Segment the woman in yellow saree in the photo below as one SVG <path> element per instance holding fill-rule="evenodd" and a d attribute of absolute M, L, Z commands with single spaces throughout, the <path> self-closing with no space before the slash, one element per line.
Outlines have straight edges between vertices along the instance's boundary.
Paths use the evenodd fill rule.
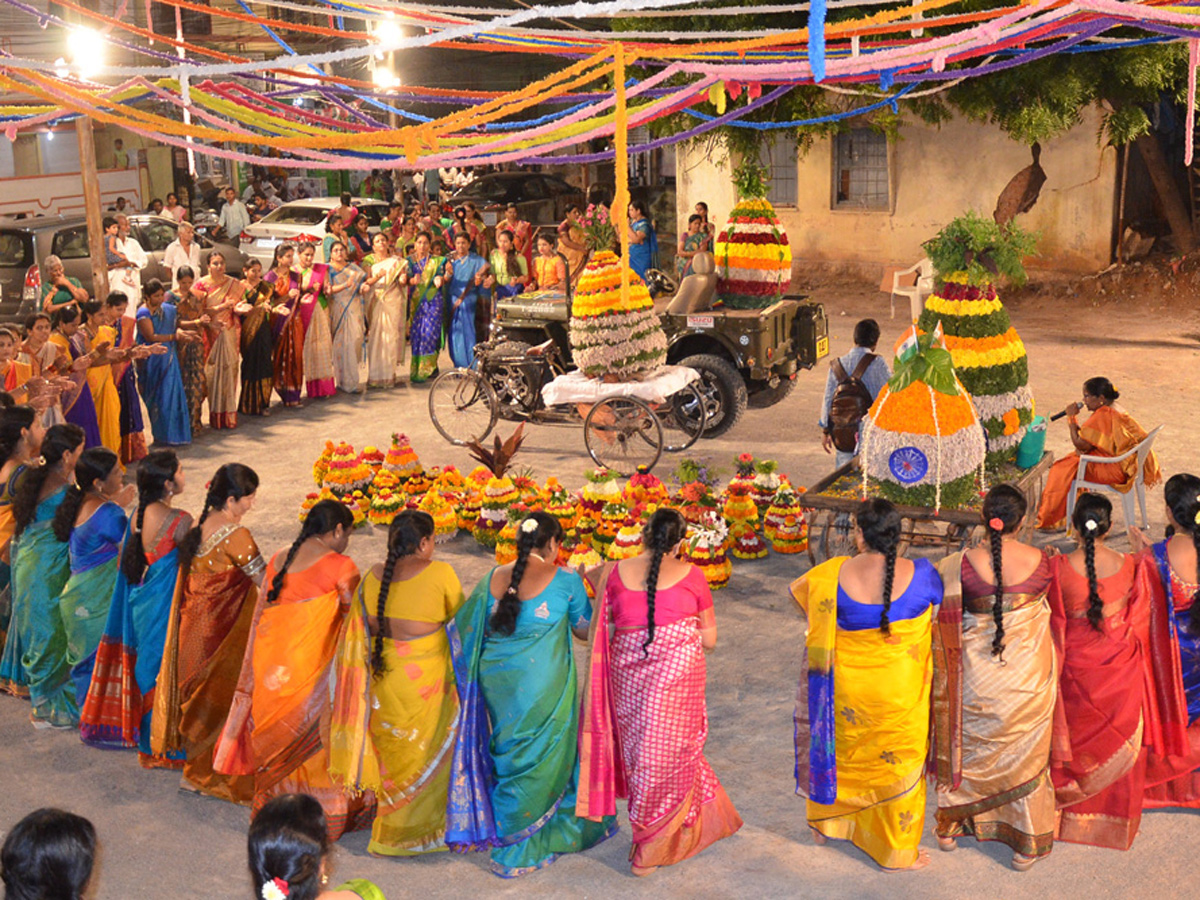
<path fill-rule="evenodd" d="M 268 564 L 263 582 L 269 587 L 259 596 L 234 701 L 214 754 L 214 769 L 222 774 L 255 776 L 253 808 L 256 812 L 273 798 L 292 793 L 308 794 L 320 801 L 330 841 L 337 841 L 343 833 L 368 825 L 374 812 L 373 796 L 350 797 L 329 776 L 328 730 L 321 727 L 329 711 L 329 691 L 335 652 L 349 605 L 359 581 L 358 568 L 345 554 L 354 520 L 348 508 L 336 500 L 325 500 L 313 505 L 292 547 L 277 554 Z"/>
<path fill-rule="evenodd" d="M 897 555 L 902 519 L 890 501 L 875 499 L 864 502 L 857 511 L 855 536 L 860 555 L 827 560 L 793 583 L 790 591 L 808 618 L 805 673 L 800 680 L 795 715 L 797 793 L 808 798 L 807 817 L 816 842 L 823 845 L 829 839 L 850 840 L 886 870 L 917 869 L 929 864 L 928 854 L 919 848 L 925 813 L 925 769 L 928 752 L 931 621 L 942 596 L 941 580 L 928 560 L 909 561 Z"/>
<path fill-rule="evenodd" d="M 940 850 L 954 851 L 958 835 L 974 834 L 978 841 L 1001 841 L 1013 849 L 1012 867 L 1022 872 L 1051 851 L 1056 824 L 1055 795 L 1049 768 L 1058 680 L 1048 598 L 1053 569 L 1044 551 L 1015 540 L 1026 513 L 1026 498 L 1012 485 L 1002 484 L 990 489 L 981 509 L 990 545 L 949 556 L 939 565 L 946 594 L 934 632 L 934 673 L 933 704 L 938 795 L 937 836 Z"/>
<path fill-rule="evenodd" d="M 434 522 L 426 512 L 405 509 L 389 528 L 387 561 L 367 572 L 353 599 L 345 633 L 337 655 L 331 733 L 330 774 L 349 791 L 373 791 L 379 806 L 368 851 L 378 856 L 405 856 L 446 849 L 446 808 L 459 707 L 447 627 L 465 600 L 459 580 L 448 563 L 434 560 Z"/>
<path fill-rule="evenodd" d="M 1106 377 L 1095 377 L 1084 382 L 1082 403 L 1076 402 L 1067 407 L 1070 436 L 1076 451 L 1056 460 L 1048 475 L 1038 512 L 1037 528 L 1048 531 L 1059 530 L 1065 523 L 1070 490 L 1078 469 L 1080 454 L 1107 456 L 1117 456 L 1130 450 L 1147 437 L 1147 432 L 1124 410 L 1114 405 L 1120 394 Z M 1111 485 L 1123 493 L 1132 489 L 1137 473 L 1137 459 L 1133 456 L 1119 463 L 1088 463 L 1085 475 L 1090 482 Z M 1161 479 L 1161 471 L 1155 454 L 1151 451 L 1145 461 L 1143 473 L 1147 487 L 1157 484 Z M 1077 415 L 1085 407 L 1091 414 L 1082 424 L 1078 424 Z"/>
<path fill-rule="evenodd" d="M 252 800 L 255 786 L 253 776 L 224 775 L 214 769 L 214 750 L 233 702 L 258 594 L 266 565 L 250 533 L 239 521 L 253 506 L 259 476 L 247 467 L 233 462 L 219 468 L 210 483 L 203 512 L 180 546 L 180 577 L 168 619 L 167 631 L 151 721 L 151 748 L 157 757 L 184 750 L 182 788 L 248 806 Z"/>

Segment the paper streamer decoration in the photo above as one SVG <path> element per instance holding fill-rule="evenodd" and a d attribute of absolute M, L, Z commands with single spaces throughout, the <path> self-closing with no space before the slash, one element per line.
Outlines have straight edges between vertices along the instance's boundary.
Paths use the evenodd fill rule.
<path fill-rule="evenodd" d="M 825 57 L 825 29 L 826 7 L 825 0 L 812 0 L 808 22 L 808 55 L 814 82 L 819 83 L 825 79 L 826 72 Z"/>
<path fill-rule="evenodd" d="M 1185 132 L 1185 166 L 1191 167 L 1193 161 L 1197 73 L 1197 66 L 1200 61 L 1200 41 L 1192 40 L 1188 42 L 1189 55 L 1187 95 L 1187 108 Z"/>

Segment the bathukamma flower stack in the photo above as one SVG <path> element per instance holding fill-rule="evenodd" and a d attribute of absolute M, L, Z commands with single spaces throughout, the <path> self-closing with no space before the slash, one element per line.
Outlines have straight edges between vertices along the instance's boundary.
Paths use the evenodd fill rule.
<path fill-rule="evenodd" d="M 581 276 L 573 298 L 569 337 L 575 364 L 590 378 L 610 376 L 618 381 L 628 381 L 665 364 L 667 346 L 665 334 L 653 308 L 653 302 L 646 286 L 636 274 L 627 268 L 622 272 L 621 260 L 610 251 L 601 251 L 593 255 Z M 628 301 L 622 303 L 621 286 L 623 277 L 629 284 Z"/>

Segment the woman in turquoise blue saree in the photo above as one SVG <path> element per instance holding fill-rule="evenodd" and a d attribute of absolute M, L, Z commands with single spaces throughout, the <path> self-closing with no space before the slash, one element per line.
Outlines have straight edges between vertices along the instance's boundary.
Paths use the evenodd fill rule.
<path fill-rule="evenodd" d="M 79 426 L 67 424 L 50 427 L 41 446 L 42 465 L 28 468 L 19 482 L 14 507 L 16 530 L 12 552 L 12 581 L 13 615 L 0 667 L 0 678 L 7 683 L 27 684 L 32 707 L 31 720 L 36 726 L 72 726 L 77 715 L 66 657 L 67 636 L 57 604 L 70 573 L 68 546 L 57 538 L 52 528 L 54 516 L 72 481 L 74 466 L 84 448 L 85 433 Z"/>
<path fill-rule="evenodd" d="M 518 560 L 493 570 L 478 586 L 456 616 L 451 636 L 462 709 L 453 765 L 447 819 L 447 843 L 456 851 L 491 848 L 492 871 L 503 877 L 518 877 L 550 865 L 559 855 L 591 848 L 616 832 L 615 816 L 591 821 L 574 815 L 579 775 L 577 682 L 570 635 L 586 637 L 592 609 L 581 577 L 554 565 L 562 530 L 556 519 L 544 513 L 532 513 L 518 530 Z"/>

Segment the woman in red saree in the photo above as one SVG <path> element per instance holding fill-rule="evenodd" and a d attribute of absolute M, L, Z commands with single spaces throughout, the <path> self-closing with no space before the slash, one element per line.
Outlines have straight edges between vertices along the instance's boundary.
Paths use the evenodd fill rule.
<path fill-rule="evenodd" d="M 578 816 L 594 818 L 613 813 L 615 796 L 628 796 L 633 844 L 630 855 L 632 873 L 640 876 L 691 857 L 716 841 L 734 834 L 743 823 L 703 754 L 708 730 L 705 697 L 706 667 L 704 653 L 716 646 L 717 631 L 709 587 L 700 569 L 675 557 L 675 551 L 686 533 L 686 522 L 676 510 L 662 509 L 653 514 L 643 534 L 649 552 L 618 564 L 608 576 L 593 623 L 591 671 L 581 732 L 581 780 L 576 809 Z M 611 779 L 598 791 L 597 776 L 610 766 L 602 746 L 611 754 Z M 609 639 L 608 622 L 615 623 L 615 634 Z"/>
<path fill-rule="evenodd" d="M 166 640 L 153 711 L 151 745 L 155 754 L 161 756 L 182 750 L 185 755 L 182 784 L 184 789 L 247 805 L 254 799 L 254 776 L 226 776 L 213 770 L 214 750 L 231 707 L 247 645 L 257 594 L 266 565 L 251 535 L 239 522 L 253 505 L 259 477 L 248 467 L 236 463 L 223 465 L 212 478 L 202 514 L 180 547 L 180 578 L 168 620 Z"/>
<path fill-rule="evenodd" d="M 1124 850 L 1130 848 L 1140 826 L 1148 747 L 1161 754 L 1181 751 L 1186 712 L 1179 693 L 1168 688 L 1179 680 L 1178 655 L 1172 655 L 1168 620 L 1161 596 L 1155 597 L 1153 567 L 1145 557 L 1137 558 L 1108 549 L 1103 542 L 1111 526 L 1112 504 L 1102 496 L 1085 492 L 1076 505 L 1072 521 L 1082 545 L 1072 553 L 1053 559 L 1050 591 L 1051 631 L 1059 661 L 1059 702 L 1055 711 L 1050 768 L 1059 816 L 1056 839 Z"/>
<path fill-rule="evenodd" d="M 1106 377 L 1095 377 L 1084 382 L 1082 404 L 1077 402 L 1067 407 L 1070 436 L 1076 451 L 1055 461 L 1048 475 L 1037 516 L 1037 528 L 1052 531 L 1062 528 L 1066 518 L 1069 494 L 1078 469 L 1080 454 L 1114 457 L 1127 452 L 1147 437 L 1147 432 L 1124 410 L 1114 405 L 1120 394 Z M 1132 489 L 1137 467 L 1136 457 L 1131 457 L 1119 463 L 1088 463 L 1085 474 L 1089 481 L 1113 486 L 1123 493 Z M 1156 484 L 1162 479 L 1157 457 L 1151 452 L 1146 459 L 1143 472 L 1147 488 Z M 1078 424 L 1077 414 L 1085 407 L 1091 414 L 1082 424 Z"/>
<path fill-rule="evenodd" d="M 374 814 L 374 796 L 368 792 L 354 798 L 331 780 L 329 773 L 329 749 L 322 735 L 322 720 L 328 715 L 330 684 L 335 653 L 343 623 L 360 576 L 354 561 L 344 555 L 354 523 L 350 510 L 338 501 L 324 500 L 311 508 L 295 541 L 286 552 L 280 551 L 268 564 L 264 580 L 269 589 L 259 596 L 234 701 L 214 755 L 214 768 L 222 774 L 255 776 L 253 807 L 255 813 L 274 797 L 299 792 L 316 798 L 323 808 L 330 842 L 338 840 L 343 833 L 369 824 Z"/>
<path fill-rule="evenodd" d="M 276 248 L 271 269 L 263 279 L 273 287 L 274 314 L 272 320 L 274 343 L 273 367 L 275 388 L 285 406 L 299 406 L 304 382 L 303 360 L 304 344 L 304 330 L 302 318 L 299 314 L 301 293 L 299 275 L 293 270 L 294 246 L 284 243 Z"/>

